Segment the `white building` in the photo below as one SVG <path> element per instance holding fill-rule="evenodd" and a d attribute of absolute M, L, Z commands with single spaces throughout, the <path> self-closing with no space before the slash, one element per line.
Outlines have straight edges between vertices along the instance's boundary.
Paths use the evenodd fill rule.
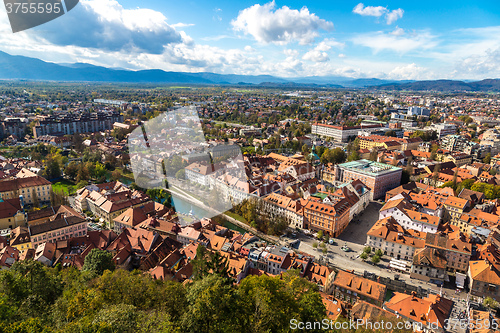
<path fill-rule="evenodd" d="M 386 203 L 380 210 L 379 215 L 379 219 L 383 219 L 389 217 L 393 217 L 399 225 L 406 229 L 411 229 L 422 232 L 431 233 L 436 233 L 440 223 L 440 219 L 438 216 L 434 216 L 413 210 L 414 207 L 403 199 L 396 200 L 392 200 Z"/>

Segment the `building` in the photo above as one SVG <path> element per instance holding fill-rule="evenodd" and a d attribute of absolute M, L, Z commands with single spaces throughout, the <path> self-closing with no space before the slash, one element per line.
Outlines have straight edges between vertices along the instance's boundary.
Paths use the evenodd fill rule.
<path fill-rule="evenodd" d="M 33 247 L 31 243 L 31 239 L 28 227 L 20 226 L 11 231 L 11 236 L 10 245 L 20 251 L 18 252 L 23 252 L 29 249 L 32 249 Z"/>
<path fill-rule="evenodd" d="M 45 116 L 34 126 L 33 133 L 35 138 L 46 135 L 55 135 L 59 136 L 68 135 L 72 135 L 76 133 L 93 133 L 113 129 L 113 124 L 116 122 L 123 122 L 123 116 L 117 112 L 91 112 L 83 114 L 71 114 L 67 113 L 62 115 L 54 116 L 56 115 Z"/>
<path fill-rule="evenodd" d="M 334 287 L 333 293 L 334 297 L 343 301 L 353 304 L 360 300 L 365 301 L 378 306 L 382 306 L 386 295 L 387 287 L 384 285 L 346 271 L 339 270 L 333 283 Z"/>
<path fill-rule="evenodd" d="M 344 183 L 350 183 L 358 179 L 371 189 L 373 200 L 384 197 L 386 192 L 397 187 L 401 184 L 402 169 L 397 167 L 382 163 L 361 159 L 363 160 L 354 161 L 341 164 L 335 166 L 335 180 Z"/>
<path fill-rule="evenodd" d="M 397 259 L 410 260 L 413 258 L 415 251 L 424 247 L 425 243 L 425 233 L 412 230 L 406 230 L 392 217 L 387 217 L 376 222 L 367 233 L 367 245 L 370 246 L 373 250 L 380 249 L 384 254 Z"/>
<path fill-rule="evenodd" d="M 337 238 L 346 228 L 350 221 L 350 204 L 345 198 L 332 203 L 326 204 L 321 202 L 313 201 L 312 200 L 308 201 L 304 208 L 304 228 L 316 231 L 322 230 L 324 233 Z"/>
<path fill-rule="evenodd" d="M 66 217 L 64 216 L 56 215 L 53 220 L 41 224 L 30 226 L 29 231 L 33 248 L 37 248 L 41 244 L 48 242 L 55 242 L 69 239 L 75 237 L 85 236 L 87 233 L 87 221 L 84 217 L 72 216 Z"/>
<path fill-rule="evenodd" d="M 427 130 L 429 130 L 436 131 L 438 139 L 440 139 L 448 135 L 452 135 L 456 134 L 456 125 L 454 124 L 450 124 L 443 123 L 439 124 L 434 124 L 425 128 Z"/>
<path fill-rule="evenodd" d="M 469 264 L 468 274 L 469 280 L 469 288 L 472 295 L 483 297 L 491 297 L 500 302 L 500 271 L 498 265 L 490 263 L 488 260 L 478 260 L 476 261 L 470 261 Z"/>
<path fill-rule="evenodd" d="M 412 106 L 408 108 L 407 116 L 424 116 L 429 117 L 430 115 L 430 111 L 429 109 L 415 106 Z"/>
<path fill-rule="evenodd" d="M 435 249 L 442 252 L 446 260 L 445 265 L 446 271 L 453 273 L 458 272 L 463 273 L 467 272 L 472 251 L 472 244 L 466 242 L 464 237 L 458 232 L 458 237 L 454 237 L 454 234 L 448 234 L 440 233 L 436 234 L 428 233 L 425 239 L 425 246 L 432 249 Z"/>
<path fill-rule="evenodd" d="M 193 163 L 186 167 L 185 168 L 185 176 L 186 180 L 191 181 L 189 182 L 197 183 L 204 186 L 210 186 L 210 174 L 215 173 L 215 168 L 213 164 L 208 164 L 208 165 L 197 163 Z"/>
<path fill-rule="evenodd" d="M 32 177 L 0 180 L 0 198 L 4 200 L 23 197 L 22 198 L 23 203 L 31 205 L 37 202 L 39 204 L 50 203 L 51 183 L 43 177 L 37 176 Z"/>
<path fill-rule="evenodd" d="M 416 327 L 415 331 L 445 333 L 447 326 L 447 322 L 453 306 L 453 301 L 445 298 L 438 295 L 432 294 L 422 299 L 417 297 L 414 292 L 410 295 L 402 293 L 395 292 L 393 297 L 389 301 L 384 304 L 383 308 L 409 321 Z"/>
<path fill-rule="evenodd" d="M 263 199 L 264 211 L 268 213 L 272 218 L 278 216 L 285 219 L 288 223 L 291 228 L 295 228 L 302 229 L 304 225 L 303 224 L 304 217 L 303 214 L 303 208 L 301 204 L 300 200 L 295 200 L 289 197 L 284 196 L 276 193 L 272 193 Z"/>
<path fill-rule="evenodd" d="M 13 229 L 19 226 L 23 226 L 25 223 L 25 217 L 21 201 L 18 196 L 17 198 L 7 199 L 0 199 L 0 229 Z"/>
<path fill-rule="evenodd" d="M 413 262 L 411 267 L 410 278 L 417 279 L 441 285 L 444 281 L 446 277 L 446 258 L 442 251 L 434 248 L 427 248 L 416 250 L 413 258 Z"/>
<path fill-rule="evenodd" d="M 4 138 L 12 135 L 16 136 L 17 138 L 21 138 L 25 136 L 27 128 L 29 124 L 28 119 L 24 118 L 7 118 L 0 123 L 0 137 Z"/>
<path fill-rule="evenodd" d="M 416 211 L 414 206 L 412 205 L 403 198 L 399 199 L 394 199 L 387 202 L 380 210 L 379 215 L 379 220 L 388 217 L 393 217 L 396 221 L 399 224 L 406 229 L 411 229 L 428 233 L 436 233 L 441 221 L 440 217 L 421 212 Z"/>
<path fill-rule="evenodd" d="M 356 137 L 360 132 L 371 132 L 379 130 L 385 126 L 381 124 L 376 125 L 356 126 L 338 126 L 316 123 L 312 124 L 311 133 L 323 137 L 328 137 L 332 138 L 336 142 L 348 142 L 352 138 Z"/>
<path fill-rule="evenodd" d="M 120 182 L 116 181 L 107 183 L 90 185 L 78 191 L 74 203 L 76 209 L 82 212 L 88 210 L 108 225 L 108 227 L 113 228 L 114 219 L 128 209 L 138 207 L 144 206 L 152 202 L 150 198 L 142 192 L 134 190 L 130 190 L 127 186 Z"/>

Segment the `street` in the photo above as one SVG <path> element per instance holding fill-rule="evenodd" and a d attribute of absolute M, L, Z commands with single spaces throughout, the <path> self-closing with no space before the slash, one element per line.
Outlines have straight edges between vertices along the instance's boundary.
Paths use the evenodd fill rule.
<path fill-rule="evenodd" d="M 394 279 L 395 274 L 399 274 L 399 280 L 405 281 L 408 284 L 430 290 L 433 293 L 439 293 L 441 289 L 440 287 L 434 284 L 410 278 L 409 274 L 395 271 L 391 271 L 383 267 L 387 267 L 391 258 L 387 256 L 382 256 L 381 261 L 376 265 L 371 263 L 368 258 L 366 261 L 358 257 L 365 247 L 366 239 L 366 234 L 378 219 L 379 210 L 383 205 L 379 202 L 371 202 L 361 214 L 353 219 L 343 233 L 339 237 L 334 239 L 335 243 L 333 245 L 327 244 L 327 255 L 323 254 L 322 249 L 318 246 L 317 250 L 313 246 L 314 241 L 320 243 L 312 237 L 301 233 L 297 233 L 297 239 L 300 241 L 298 250 L 313 255 L 318 259 L 322 256 L 327 259 L 330 265 L 346 270 L 353 270 L 362 276 L 365 270 L 378 276 L 387 277 Z M 460 302 L 468 297 L 466 292 L 455 293 L 455 289 L 441 288 L 446 297 Z M 352 251 L 345 252 L 340 249 L 346 244 Z"/>

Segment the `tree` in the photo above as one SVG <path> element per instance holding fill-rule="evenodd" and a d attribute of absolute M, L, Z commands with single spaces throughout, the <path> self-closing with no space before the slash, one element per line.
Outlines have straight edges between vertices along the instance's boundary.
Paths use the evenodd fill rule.
<path fill-rule="evenodd" d="M 376 255 L 374 255 L 371 260 L 372 262 L 372 263 L 376 264 L 380 262 L 380 257 Z"/>
<path fill-rule="evenodd" d="M 354 151 L 349 155 L 348 160 L 349 161 L 356 161 L 360 159 L 360 155 L 359 155 L 358 151 Z"/>
<path fill-rule="evenodd" d="M 492 163 L 491 162 L 491 153 L 486 153 L 488 154 L 484 157 L 483 162 L 483 163 L 488 164 Z"/>
<path fill-rule="evenodd" d="M 59 277 L 51 270 L 38 261 L 29 260 L 19 261 L 13 264 L 10 270 L 0 272 L 0 294 L 6 295 L 10 303 L 14 305 L 19 309 L 19 313 L 36 316 L 46 312 L 62 293 L 63 285 Z"/>
<path fill-rule="evenodd" d="M 54 159 L 50 158 L 51 159 L 48 159 L 45 165 L 45 174 L 48 180 L 59 178 L 61 175 L 61 171 L 59 163 Z"/>
<path fill-rule="evenodd" d="M 79 166 L 79 168 L 76 179 L 77 183 L 79 183 L 82 181 L 87 181 L 90 179 L 89 172 L 88 168 L 87 168 L 86 164 L 82 163 Z"/>
<path fill-rule="evenodd" d="M 40 206 L 40 202 L 36 191 L 35 190 L 34 188 L 32 191 L 32 194 L 33 206 L 39 208 Z"/>
<path fill-rule="evenodd" d="M 319 239 L 323 239 L 324 234 L 322 230 L 319 230 L 317 234 L 317 238 Z"/>
<path fill-rule="evenodd" d="M 73 161 L 69 163 L 64 170 L 64 174 L 70 178 L 73 179 L 75 179 L 78 173 L 78 165 Z"/>
<path fill-rule="evenodd" d="M 209 275 L 204 278 L 193 283 L 188 290 L 186 297 L 189 305 L 181 319 L 181 321 L 184 332 L 191 333 L 232 332 L 237 332 L 240 327 L 245 327 L 244 318 L 242 309 L 243 303 L 239 305 L 238 298 L 234 287 L 226 282 L 223 278 L 217 275 Z M 236 308 L 241 310 L 237 312 L 233 311 Z"/>
<path fill-rule="evenodd" d="M 366 252 L 362 252 L 364 253 L 361 253 L 360 258 L 364 260 L 366 260 L 368 258 L 368 254 Z"/>
<path fill-rule="evenodd" d="M 499 303 L 495 300 L 489 296 L 488 296 L 484 299 L 483 304 L 483 305 L 492 309 L 497 309 L 499 307 Z"/>
<path fill-rule="evenodd" d="M 96 314 L 92 323 L 93 324 L 102 329 L 105 328 L 104 331 L 108 330 L 111 332 L 135 333 L 137 330 L 137 325 L 138 313 L 136 307 L 132 305 L 126 304 L 116 304 L 107 306 L 102 309 Z"/>
<path fill-rule="evenodd" d="M 318 242 L 315 241 L 315 243 L 314 241 L 312 245 L 314 249 L 317 249 L 318 247 Z"/>
<path fill-rule="evenodd" d="M 373 161 L 377 161 L 378 157 L 378 151 L 376 147 L 373 147 L 371 151 L 370 152 L 369 160 Z"/>
<path fill-rule="evenodd" d="M 113 271 L 115 267 L 113 260 L 113 255 L 109 252 L 95 248 L 90 251 L 90 253 L 85 257 L 84 264 L 81 270 L 90 272 L 94 276 L 99 276 L 103 274 L 105 270 Z"/>
<path fill-rule="evenodd" d="M 434 168 L 432 178 L 433 182 L 433 186 L 437 186 L 436 185 L 439 179 L 440 166 L 438 163 Z"/>
<path fill-rule="evenodd" d="M 176 178 L 179 179 L 185 179 L 185 169 L 181 169 L 177 171 L 175 175 Z"/>
<path fill-rule="evenodd" d="M 382 257 L 383 253 L 381 249 L 377 249 L 375 252 L 375 255 L 379 257 Z"/>
<path fill-rule="evenodd" d="M 371 253 L 371 248 L 370 246 L 366 246 L 363 250 L 364 253 L 369 254 Z"/>
<path fill-rule="evenodd" d="M 79 181 L 76 185 L 76 189 L 80 189 L 88 185 L 88 181 L 83 180 Z"/>
<path fill-rule="evenodd" d="M 338 147 L 330 151 L 331 152 L 330 157 L 330 162 L 335 164 L 339 164 L 345 162 L 346 158 L 346 154 L 343 149 L 342 149 Z"/>
<path fill-rule="evenodd" d="M 430 159 L 436 161 L 437 159 L 437 152 L 439 148 L 437 145 L 433 145 L 431 152 Z"/>
<path fill-rule="evenodd" d="M 111 179 L 114 181 L 115 181 L 119 180 L 122 176 L 121 172 L 119 170 L 116 170 L 112 171 L 111 175 Z"/>
<path fill-rule="evenodd" d="M 80 134 L 79 133 L 75 133 L 72 138 L 72 142 L 74 147 L 77 152 L 82 152 L 84 148 L 83 141 L 83 140 Z"/>
<path fill-rule="evenodd" d="M 305 144 L 304 144 L 301 149 L 302 152 L 304 156 L 308 154 L 309 152 L 309 147 Z"/>

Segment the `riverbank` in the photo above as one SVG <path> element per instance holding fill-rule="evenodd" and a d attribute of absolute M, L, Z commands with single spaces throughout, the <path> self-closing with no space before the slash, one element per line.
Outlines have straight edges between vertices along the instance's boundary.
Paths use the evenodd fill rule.
<path fill-rule="evenodd" d="M 208 212 L 213 216 L 219 216 L 223 219 L 239 228 L 251 233 L 260 238 L 270 243 L 278 243 L 278 237 L 267 235 L 261 232 L 245 223 L 234 218 L 230 216 L 225 213 L 221 213 L 206 205 L 200 201 L 190 196 L 170 188 L 166 190 L 172 194 L 174 201 L 180 199 L 189 203 L 190 204 Z"/>

